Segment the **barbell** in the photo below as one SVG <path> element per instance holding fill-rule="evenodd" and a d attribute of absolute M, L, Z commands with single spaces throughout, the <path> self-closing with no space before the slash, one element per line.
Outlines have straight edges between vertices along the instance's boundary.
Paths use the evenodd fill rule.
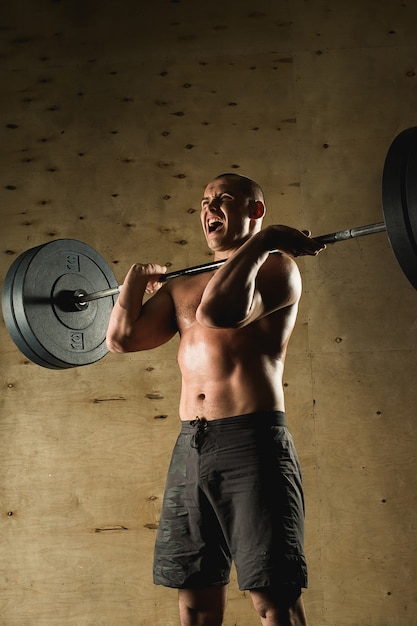
<path fill-rule="evenodd" d="M 49 369 L 64 369 L 95 363 L 108 353 L 105 338 L 110 314 L 121 288 L 107 262 L 89 245 L 75 239 L 58 239 L 30 249 L 18 256 L 7 271 L 2 290 L 2 308 L 5 325 L 17 348 L 32 362 Z M 393 251 L 402 270 L 412 285 L 417 289 L 417 126 L 402 131 L 390 145 L 384 164 L 382 179 L 382 210 L 385 221 L 313 237 L 323 243 L 330 244 L 386 231 Z M 221 260 L 163 274 L 161 282 L 185 275 L 192 275 L 217 269 L 226 261 Z"/>

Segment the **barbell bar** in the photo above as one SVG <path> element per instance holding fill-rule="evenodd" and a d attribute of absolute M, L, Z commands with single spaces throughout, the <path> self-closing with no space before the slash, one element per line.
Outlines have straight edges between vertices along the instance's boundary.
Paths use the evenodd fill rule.
<path fill-rule="evenodd" d="M 326 244 L 330 244 L 381 232 L 386 231 L 386 227 L 384 222 L 380 222 L 364 226 L 338 231 L 324 235 L 315 237 L 316 240 Z M 163 283 L 169 280 L 180 276 L 197 274 L 217 269 L 225 263 L 225 259 L 178 270 L 161 275 L 160 282 Z M 89 293 L 78 292 L 74 294 L 74 301 L 81 306 L 95 300 L 110 296 L 118 295 L 124 285 L 119 285 L 116 287 Z M 279 252 L 274 250 L 271 253 Z"/>
<path fill-rule="evenodd" d="M 85 243 L 71 239 L 58 239 L 25 251 L 17 257 L 7 272 L 2 291 L 2 310 L 6 327 L 15 344 L 24 355 L 38 365 L 51 369 L 65 369 L 94 363 L 104 357 L 108 351 L 105 340 L 110 314 L 121 288 L 109 266 L 99 253 Z M 412 285 L 417 289 L 417 126 L 403 131 L 393 141 L 386 156 L 382 178 L 382 206 L 384 221 L 377 223 L 313 237 L 327 245 L 385 231 L 402 270 Z M 161 282 L 184 275 L 192 275 L 216 269 L 226 261 L 221 260 L 167 273 L 161 276 Z"/>

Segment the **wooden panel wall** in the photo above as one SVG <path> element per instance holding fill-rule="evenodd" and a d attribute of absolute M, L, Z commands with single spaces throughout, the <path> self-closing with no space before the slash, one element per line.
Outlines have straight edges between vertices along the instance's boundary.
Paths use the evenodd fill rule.
<path fill-rule="evenodd" d="M 140 2 L 133 0 L 17 0 L 3 4 L 0 15 L 2 93 L 0 103 L 1 276 L 23 250 L 62 237 L 79 239 L 101 251 L 121 282 L 132 261 L 169 263 L 173 269 L 209 261 L 199 224 L 198 207 L 203 185 L 219 172 L 232 170 L 255 178 L 266 188 L 269 222 L 286 223 L 321 233 L 381 221 L 381 171 L 388 146 L 398 132 L 417 123 L 417 86 L 416 5 L 400 1 L 248 0 L 202 3 L 191 0 Z M 169 454 L 178 429 L 177 412 L 179 378 L 176 366 L 176 341 L 149 353 L 122 356 L 108 355 L 96 365 L 56 372 L 36 366 L 20 354 L 1 325 L 0 500 L 0 623 L 5 626 L 173 626 L 177 624 L 176 593 L 151 584 L 152 551 Z M 304 598 L 311 623 L 317 626 L 414 626 L 417 622 L 417 547 L 415 450 L 417 442 L 416 387 L 417 295 L 400 271 L 384 233 L 331 247 L 317 259 L 300 260 L 305 289 L 298 324 L 290 348 L 285 379 L 288 416 L 303 465 L 307 502 L 307 551 L 311 585 Z M 225 626 L 252 626 L 258 621 L 249 601 L 232 583 Z"/>

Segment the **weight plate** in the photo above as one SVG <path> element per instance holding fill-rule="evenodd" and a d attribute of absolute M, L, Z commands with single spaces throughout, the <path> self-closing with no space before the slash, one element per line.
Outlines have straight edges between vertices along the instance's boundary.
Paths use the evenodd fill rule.
<path fill-rule="evenodd" d="M 12 338 L 23 354 L 39 365 L 53 369 L 64 369 L 93 363 L 104 357 L 108 353 L 105 338 L 109 317 L 117 296 L 102 298 L 89 303 L 80 309 L 75 306 L 73 295 L 78 289 L 87 293 L 117 287 L 118 283 L 111 269 L 101 256 L 91 247 L 77 240 L 61 239 L 31 249 L 19 256 L 11 266 L 5 280 L 2 297 L 3 314 L 6 326 Z"/>
<path fill-rule="evenodd" d="M 414 241 L 417 243 L 417 129 L 414 129 L 416 132 L 412 133 L 410 137 L 410 143 L 407 164 L 407 170 L 405 175 L 406 187 L 406 196 L 407 214 Z"/>
<path fill-rule="evenodd" d="M 390 147 L 385 161 L 382 180 L 382 205 L 387 234 L 394 253 L 404 273 L 412 285 L 417 289 L 417 127 L 413 127 L 402 132 L 395 138 Z"/>
<path fill-rule="evenodd" d="M 5 278 L 2 291 L 2 310 L 4 322 L 9 333 L 14 342 L 24 355 L 34 362 L 47 367 L 48 365 L 43 361 L 40 362 L 37 355 L 32 351 L 22 335 L 15 318 L 13 304 L 13 296 L 14 278 L 20 264 L 25 262 L 28 257 L 32 257 L 35 252 L 38 248 L 33 248 L 21 254 L 13 263 L 9 269 Z"/>

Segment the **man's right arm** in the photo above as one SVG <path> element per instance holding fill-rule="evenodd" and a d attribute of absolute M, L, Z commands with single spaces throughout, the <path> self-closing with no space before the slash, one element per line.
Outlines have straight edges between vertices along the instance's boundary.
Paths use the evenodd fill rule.
<path fill-rule="evenodd" d="M 106 338 L 107 346 L 111 352 L 130 352 L 151 349 L 163 344 L 173 337 L 177 331 L 174 303 L 167 289 L 160 289 L 161 285 L 158 279 L 167 269 L 158 265 L 149 264 L 145 265 L 135 264 L 130 269 L 124 281 L 121 292 L 114 306 L 110 318 Z M 145 292 L 150 293 L 157 291 L 144 305 L 143 300 Z"/>

